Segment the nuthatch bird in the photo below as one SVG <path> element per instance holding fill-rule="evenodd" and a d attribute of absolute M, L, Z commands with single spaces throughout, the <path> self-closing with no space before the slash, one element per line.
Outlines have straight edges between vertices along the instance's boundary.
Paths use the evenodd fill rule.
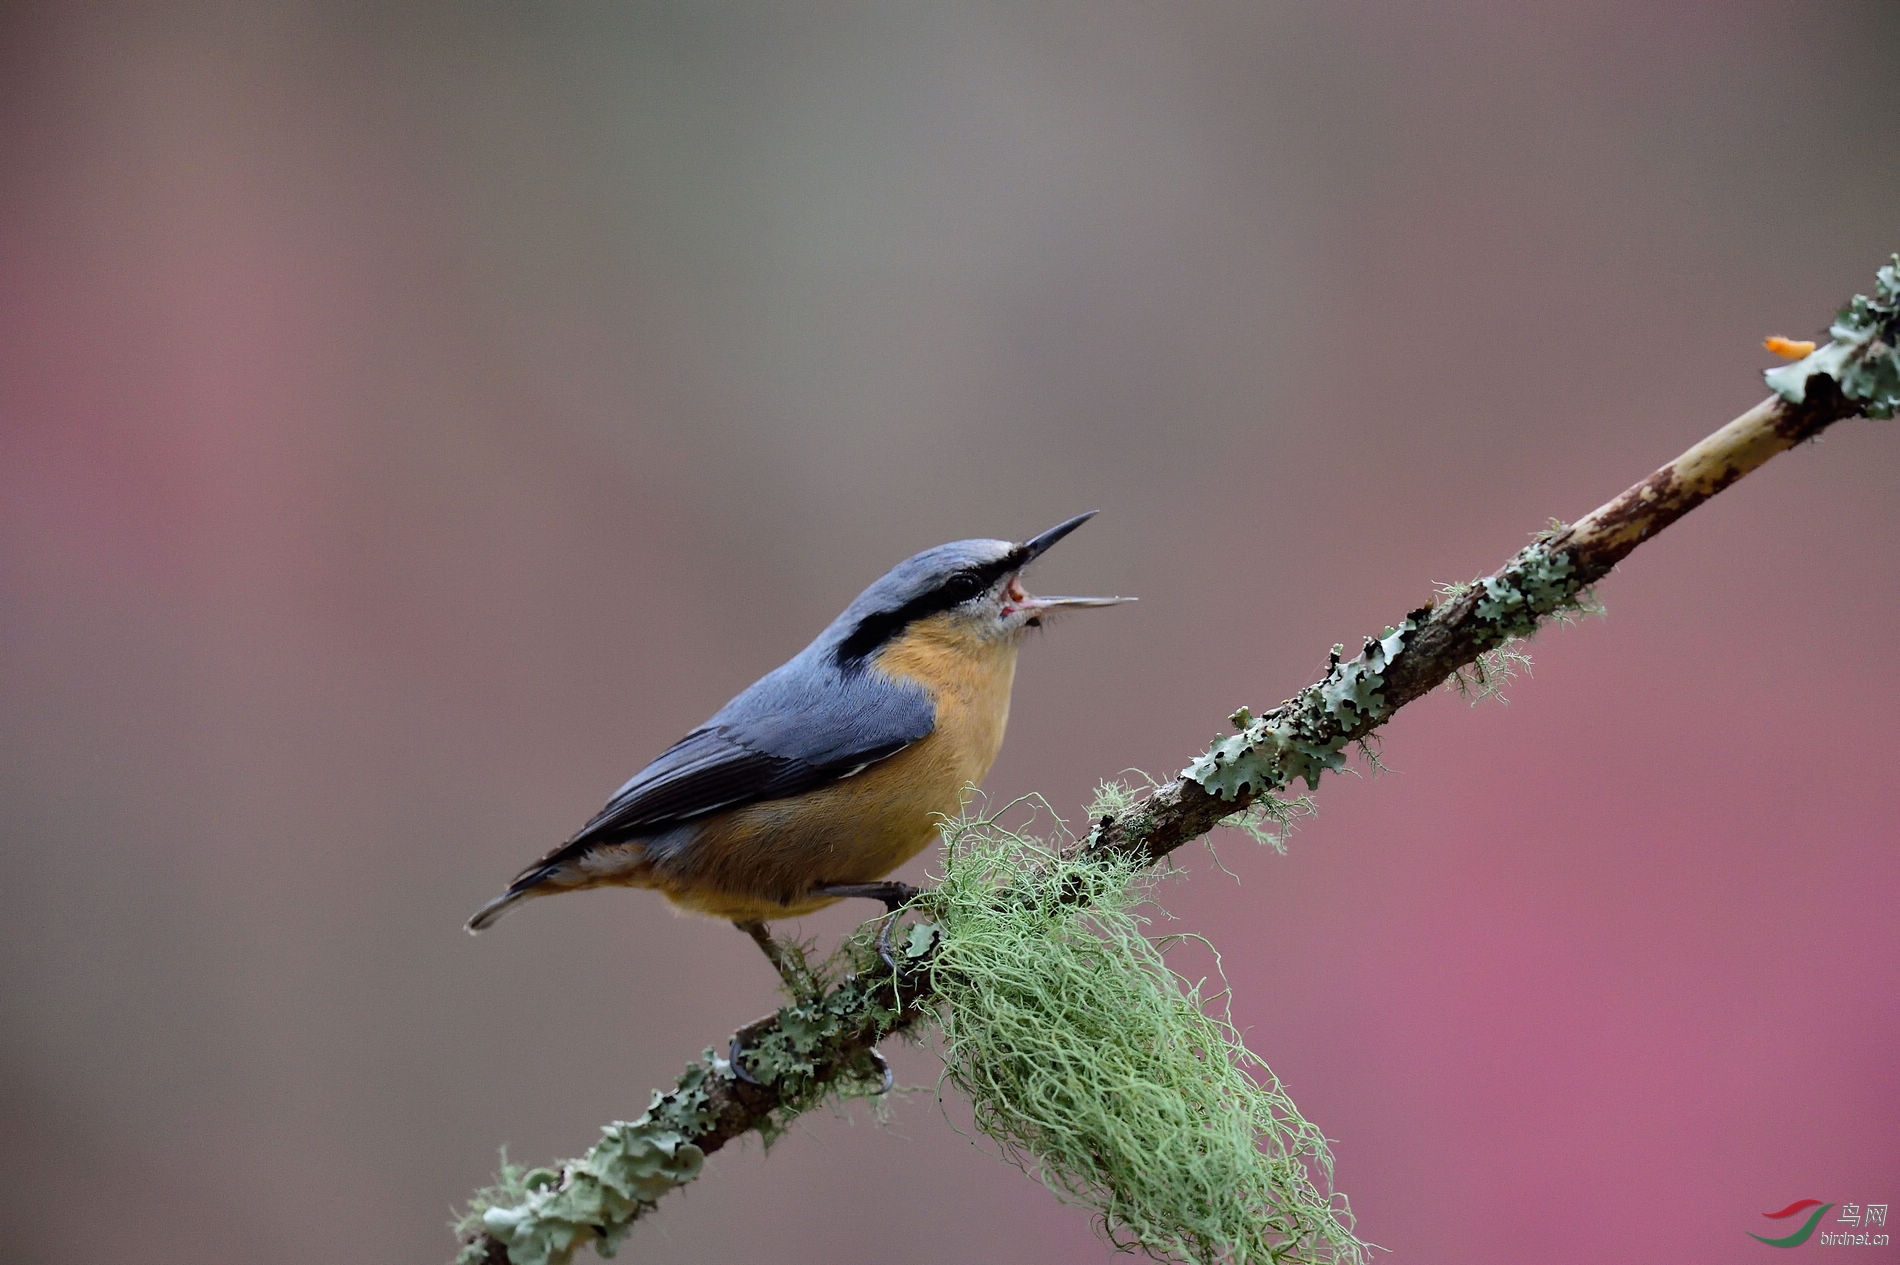
<path fill-rule="evenodd" d="M 875 897 L 894 910 L 915 890 L 883 878 L 930 843 L 940 816 L 958 813 L 965 787 L 980 782 L 993 763 L 1004 735 L 1019 644 L 1027 630 L 1057 609 L 1112 605 L 1132 598 L 1032 597 L 1021 587 L 1021 571 L 1094 514 L 1090 511 L 1020 544 L 997 540 L 959 540 L 920 553 L 899 564 L 863 592 L 804 650 L 748 688 L 630 779 L 577 834 L 520 873 L 506 891 L 471 917 L 466 928 L 477 933 L 525 898 L 609 885 L 655 888 L 680 907 L 734 921 L 783 968 L 764 921 L 804 915 L 846 897 Z"/>

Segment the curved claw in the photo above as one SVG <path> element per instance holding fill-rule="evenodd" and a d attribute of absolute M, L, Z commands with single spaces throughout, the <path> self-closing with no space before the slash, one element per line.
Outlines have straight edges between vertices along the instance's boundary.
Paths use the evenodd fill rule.
<path fill-rule="evenodd" d="M 746 1069 L 743 1062 L 744 1051 L 739 1037 L 734 1036 L 729 1043 L 727 1061 L 735 1077 L 743 1082 L 756 1086 L 764 1085 Z"/>
<path fill-rule="evenodd" d="M 879 1071 L 881 1078 L 881 1085 L 877 1092 L 880 1097 L 886 1095 L 891 1092 L 894 1086 L 894 1073 L 888 1062 L 877 1047 L 869 1047 L 868 1054 L 873 1064 Z"/>
<path fill-rule="evenodd" d="M 899 966 L 891 950 L 891 938 L 896 916 L 895 913 L 887 913 L 880 921 L 879 931 L 874 943 L 878 956 L 885 966 L 894 972 L 898 970 Z"/>

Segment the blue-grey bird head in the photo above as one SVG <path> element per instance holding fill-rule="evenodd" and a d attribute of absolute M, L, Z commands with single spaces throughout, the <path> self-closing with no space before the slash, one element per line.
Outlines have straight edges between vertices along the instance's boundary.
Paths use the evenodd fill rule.
<path fill-rule="evenodd" d="M 1028 594 L 1020 583 L 1021 572 L 1047 549 L 1095 515 L 1090 510 L 1023 542 L 977 539 L 951 542 L 926 550 L 899 563 L 860 594 L 826 630 L 817 642 L 843 666 L 863 661 L 917 620 L 951 612 L 980 636 L 997 638 L 1016 637 L 1055 609 L 1104 606 L 1135 600 L 1121 597 L 1039 597 Z"/>

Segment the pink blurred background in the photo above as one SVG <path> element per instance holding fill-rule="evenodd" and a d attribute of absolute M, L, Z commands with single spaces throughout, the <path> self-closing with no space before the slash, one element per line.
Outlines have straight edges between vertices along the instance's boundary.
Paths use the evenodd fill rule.
<path fill-rule="evenodd" d="M 1240 704 L 1269 705 L 1315 676 L 1327 653 L 1505 557 L 1550 516 L 1578 517 L 1761 396 L 1762 335 L 1812 336 L 1900 242 L 1899 7 L 1584 4 L 1534 15 L 1503 5 L 51 5 L 10 7 L 0 30 L 0 704 L 6 715 L 2 1180 L 10 1260 L 446 1260 L 450 1211 L 494 1171 L 497 1143 L 531 1163 L 577 1152 L 703 1047 L 773 1004 L 770 974 L 743 936 L 631 892 L 537 904 L 477 941 L 460 921 L 646 759 L 801 644 L 885 566 L 945 538 L 1026 534 L 1088 507 L 1103 514 L 1037 568 L 1045 589 L 1139 593 L 1141 606 L 1071 619 L 1025 649 L 1012 732 L 988 789 L 1079 808 L 1097 776 L 1178 769 Z M 1600 589 L 1610 617 L 1542 636 L 1506 707 L 1434 695 L 1390 726 L 1384 775 L 1335 780 L 1284 860 L 1235 837 L 1188 853 L 1167 905 L 1225 952 L 1236 1020 L 1330 1137 L 1363 1233 L 1405 1261 L 1773 1258 L 1744 1234 L 1791 1200 L 1900 1202 L 1900 865 L 1896 865 L 1900 431 L 1854 422 L 1763 470 L 1646 547 Z M 736 1146 L 629 1241 L 630 1260 L 1102 1260 L 1087 1218 L 968 1143 L 929 1092 L 806 1120 L 769 1155 Z M 902 1080 L 935 1083 L 928 1049 L 902 1049 Z M 830 941 L 852 920 L 836 910 L 803 926 Z"/>

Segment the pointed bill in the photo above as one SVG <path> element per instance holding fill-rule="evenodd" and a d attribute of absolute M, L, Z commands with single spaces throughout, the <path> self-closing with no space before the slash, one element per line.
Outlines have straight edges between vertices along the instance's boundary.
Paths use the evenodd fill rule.
<path fill-rule="evenodd" d="M 1022 566 L 1036 558 L 1057 542 L 1096 515 L 1099 511 L 1090 510 L 1057 525 L 1018 546 L 1015 552 L 1018 566 Z"/>
<path fill-rule="evenodd" d="M 1084 596 L 1037 596 L 1031 600 L 1042 608 L 1069 607 L 1103 607 L 1138 601 L 1136 597 L 1126 596 L 1088 597 Z"/>

